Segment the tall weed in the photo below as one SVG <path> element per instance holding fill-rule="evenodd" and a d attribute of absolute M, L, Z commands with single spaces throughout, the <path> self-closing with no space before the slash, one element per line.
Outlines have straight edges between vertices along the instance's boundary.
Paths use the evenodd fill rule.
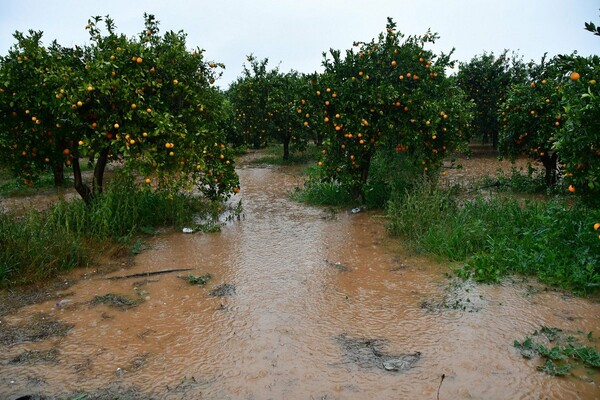
<path fill-rule="evenodd" d="M 505 275 L 515 273 L 537 276 L 542 282 L 569 289 L 579 293 L 597 292 L 600 287 L 600 243 L 593 227 L 594 221 L 600 221 L 600 210 L 578 205 L 570 206 L 559 200 L 542 201 L 536 200 L 524 201 L 503 196 L 494 196 L 488 199 L 481 197 L 460 202 L 449 193 L 424 186 L 390 202 L 388 210 L 389 219 L 388 228 L 391 234 L 403 236 L 412 242 L 418 250 L 442 256 L 450 260 L 464 262 L 464 267 L 458 272 L 482 282 L 496 282 Z"/>

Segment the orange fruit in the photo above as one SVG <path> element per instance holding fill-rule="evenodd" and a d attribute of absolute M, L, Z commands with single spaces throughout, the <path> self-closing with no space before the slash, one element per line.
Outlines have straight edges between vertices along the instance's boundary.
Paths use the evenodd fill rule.
<path fill-rule="evenodd" d="M 573 81 L 576 81 L 580 78 L 580 74 L 576 72 L 572 72 L 570 75 L 570 79 Z"/>
<path fill-rule="evenodd" d="M 572 185 L 568 185 L 570 186 L 568 188 L 569 192 L 574 193 L 576 192 L 576 188 Z"/>
<path fill-rule="evenodd" d="M 594 230 L 596 230 L 600 229 L 600 223 L 595 223 L 594 226 Z"/>

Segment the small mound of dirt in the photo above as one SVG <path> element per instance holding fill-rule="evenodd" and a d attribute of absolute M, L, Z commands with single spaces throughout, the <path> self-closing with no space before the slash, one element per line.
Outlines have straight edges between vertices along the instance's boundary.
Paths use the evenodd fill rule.
<path fill-rule="evenodd" d="M 340 272 L 348 272 L 352 270 L 351 268 L 339 262 L 331 262 L 327 260 L 325 260 L 326 265 Z"/>
<path fill-rule="evenodd" d="M 213 297 L 218 297 L 231 296 L 235 294 L 236 294 L 236 289 L 235 285 L 227 283 L 225 283 L 218 286 L 214 289 L 209 292 L 209 295 Z"/>
<path fill-rule="evenodd" d="M 209 273 L 205 273 L 207 274 L 199 275 L 190 275 L 179 277 L 182 279 L 186 281 L 191 284 L 198 285 L 205 285 L 208 281 L 212 279 L 212 275 Z"/>
<path fill-rule="evenodd" d="M 457 310 L 471 313 L 481 311 L 487 302 L 479 295 L 476 287 L 472 281 L 466 281 L 457 278 L 452 280 L 445 289 L 445 293 L 441 298 L 435 299 L 426 299 L 422 301 L 420 308 L 434 313 L 451 310 Z"/>
<path fill-rule="evenodd" d="M 421 354 L 420 352 L 396 355 L 387 353 L 381 349 L 388 341 L 384 339 L 376 339 L 356 338 L 343 334 L 335 337 L 335 339 L 342 350 L 344 357 L 347 361 L 357 365 L 362 368 L 375 369 L 380 369 L 393 372 L 401 372 L 406 371 L 412 368 L 416 362 L 420 360 Z"/>
<path fill-rule="evenodd" d="M 50 363 L 54 364 L 57 363 L 57 359 L 59 354 L 58 350 L 56 348 L 46 351 L 40 351 L 34 350 L 30 351 L 26 351 L 18 355 L 11 360 L 10 359 L 10 364 L 25 364 L 46 363 Z"/>
<path fill-rule="evenodd" d="M 90 304 L 94 305 L 103 304 L 116 308 L 123 310 L 129 309 L 137 306 L 143 302 L 143 299 L 132 299 L 128 297 L 123 295 L 119 295 L 111 293 L 97 296 L 96 295 Z"/>
<path fill-rule="evenodd" d="M 0 326 L 4 327 L 0 331 L 0 344 L 7 345 L 11 345 L 26 342 L 31 342 L 42 341 L 52 337 L 56 337 L 65 336 L 74 326 L 57 320 L 52 316 L 45 313 L 39 313 L 33 315 L 31 319 L 24 323 L 11 326 L 0 320 Z"/>

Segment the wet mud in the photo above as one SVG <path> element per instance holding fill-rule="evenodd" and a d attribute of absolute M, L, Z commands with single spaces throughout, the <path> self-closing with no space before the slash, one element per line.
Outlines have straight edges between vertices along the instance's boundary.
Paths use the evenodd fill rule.
<path fill-rule="evenodd" d="M 292 202 L 286 194 L 303 183 L 297 167 L 272 167 L 240 162 L 238 170 L 243 189 L 233 200 L 243 202 L 243 218 L 228 220 L 216 234 L 171 232 L 144 238 L 144 249 L 129 262 L 116 263 L 109 269 L 77 270 L 49 289 L 42 289 L 34 303 L 20 307 L 7 307 L 0 317 L 0 398 L 72 399 L 76 398 L 111 399 L 443 399 L 598 399 L 600 379 L 596 369 L 578 368 L 566 377 L 553 377 L 537 370 L 540 358 L 526 359 L 513 344 L 543 326 L 558 328 L 565 332 L 600 332 L 600 303 L 547 289 L 525 279 L 513 278 L 496 285 L 479 285 L 447 278 L 453 266 L 416 255 L 386 235 L 384 216 L 364 209 L 357 213 L 306 206 Z M 207 276 L 212 278 L 199 285 L 185 278 Z"/>

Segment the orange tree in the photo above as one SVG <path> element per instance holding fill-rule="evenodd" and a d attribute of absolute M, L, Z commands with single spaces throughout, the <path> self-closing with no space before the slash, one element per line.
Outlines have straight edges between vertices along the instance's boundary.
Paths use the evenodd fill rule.
<path fill-rule="evenodd" d="M 249 68 L 245 63 L 243 69 L 242 76 L 232 83 L 227 93 L 227 95 L 235 110 L 238 129 L 242 130 L 243 143 L 254 148 L 260 148 L 266 146 L 268 142 L 267 133 L 267 125 L 269 121 L 268 115 L 267 104 L 269 94 L 268 75 L 267 65 L 269 59 L 258 60 L 252 55 L 248 55 L 247 59 L 250 64 Z"/>
<path fill-rule="evenodd" d="M 560 75 L 555 58 L 548 62 L 544 57 L 539 65 L 530 64 L 529 77 L 529 82 L 513 85 L 509 91 L 506 99 L 501 105 L 498 110 L 501 125 L 499 149 L 501 154 L 514 160 L 520 154 L 525 154 L 530 158 L 542 163 L 545 169 L 545 178 L 547 186 L 553 186 L 558 180 L 558 154 L 554 148 L 558 132 L 562 129 L 565 119 L 560 97 L 563 87 L 564 80 Z"/>
<path fill-rule="evenodd" d="M 308 90 L 308 79 L 296 72 L 291 72 L 284 74 L 276 74 L 270 78 L 270 85 L 271 87 L 269 99 L 270 136 L 283 144 L 283 160 L 289 159 L 290 153 L 290 146 L 297 150 L 303 151 L 306 147 L 309 130 L 306 124 L 304 126 L 306 100 L 301 98 Z"/>
<path fill-rule="evenodd" d="M 560 155 L 564 170 L 564 177 L 570 191 L 594 197 L 600 193 L 600 84 L 600 58 L 596 56 L 586 57 L 564 56 L 559 59 L 563 71 L 567 71 L 569 79 L 562 79 L 566 82 L 558 95 L 566 120 L 558 134 L 554 148 Z"/>
<path fill-rule="evenodd" d="M 510 90 L 506 100 L 499 111 L 499 118 L 502 124 L 500 140 L 501 153 L 514 159 L 518 154 L 524 154 L 542 163 L 546 174 L 546 184 L 550 186 L 556 184 L 561 173 L 568 185 L 569 191 L 592 194 L 600 191 L 600 141 L 598 119 L 600 115 L 600 106 L 597 82 L 600 78 L 600 62 L 597 56 L 587 58 L 574 55 L 560 55 L 547 62 L 544 58 L 540 64 L 530 68 L 530 83 L 517 85 Z"/>
<path fill-rule="evenodd" d="M 565 179 L 569 185 L 570 191 L 586 195 L 597 202 L 600 191 L 600 87 L 598 83 L 600 79 L 600 57 L 592 56 L 586 58 L 573 56 L 562 56 L 559 62 L 565 71 L 569 71 L 570 83 L 566 86 L 561 99 L 568 121 L 560 132 L 555 146 L 556 150 L 560 152 L 563 159 L 565 171 Z M 600 29 L 593 22 L 585 23 L 585 29 L 600 37 Z"/>
<path fill-rule="evenodd" d="M 103 20 L 98 16 L 89 21 L 91 44 L 69 56 L 56 57 L 58 66 L 51 75 L 53 93 L 39 93 L 41 103 L 58 100 L 58 104 L 53 104 L 53 117 L 52 144 L 59 146 L 58 151 L 47 155 L 51 163 L 59 162 L 73 169 L 74 186 L 85 202 L 89 203 L 102 190 L 105 168 L 110 162 L 121 163 L 123 172 L 136 176 L 142 175 L 148 184 L 155 180 L 159 189 L 176 190 L 195 182 L 202 192 L 212 198 L 226 197 L 238 184 L 232 159 L 227 148 L 221 120 L 225 114 L 223 97 L 213 86 L 217 64 L 204 61 L 202 50 L 187 51 L 184 32 L 168 32 L 162 36 L 158 36 L 158 24 L 152 15 L 145 15 L 146 27 L 136 40 L 116 34 L 112 20 L 107 17 L 105 21 L 107 33 L 103 35 L 97 24 Z M 80 165 L 82 158 L 95 165 L 91 185 L 83 181 Z M 32 136 L 28 145 L 33 148 L 45 138 Z M 19 83 L 13 79 L 5 83 L 9 92 Z M 23 92 L 24 97 L 34 94 L 34 86 Z M 18 113 L 16 119 L 27 119 Z"/>
<path fill-rule="evenodd" d="M 55 185 L 61 185 L 64 180 L 64 165 L 62 159 L 65 138 L 57 134 L 56 126 L 61 124 L 56 114 L 62 93 L 57 90 L 56 71 L 82 54 L 74 49 L 69 51 L 54 43 L 47 49 L 41 44 L 42 32 L 30 31 L 26 36 L 19 32 L 15 33 L 16 44 L 10 49 L 8 55 L 0 59 L 0 107 L 2 114 L 0 121 L 0 159 L 15 175 L 23 179 L 25 184 L 32 185 L 41 171 L 52 171 Z"/>
<path fill-rule="evenodd" d="M 511 85 L 524 82 L 526 75 L 526 67 L 522 61 L 515 57 L 510 57 L 505 50 L 498 58 L 492 53 L 485 53 L 480 56 L 473 57 L 468 63 L 460 63 L 457 79 L 459 86 L 464 90 L 475 105 L 473 122 L 468 131 L 469 139 L 479 139 L 484 143 L 489 141 L 497 148 L 500 125 L 497 116 L 497 110 L 500 103 L 504 100 Z"/>
<path fill-rule="evenodd" d="M 411 36 L 405 39 L 396 29 L 396 24 L 389 18 L 386 32 L 379 35 L 378 39 L 367 43 L 355 43 L 356 50 L 347 50 L 344 57 L 339 50 L 330 50 L 331 59 L 325 55 L 324 72 L 314 81 L 310 101 L 314 112 L 306 122 L 319 127 L 325 137 L 322 161 L 318 162 L 325 178 L 336 181 L 348 188 L 356 198 L 363 198 L 373 158 L 380 154 L 386 154 L 396 160 L 400 159 L 418 174 L 434 177 L 442 164 L 443 159 L 465 143 L 463 131 L 470 120 L 470 106 L 460 88 L 445 75 L 445 69 L 454 65 L 449 55 L 437 55 L 425 47 L 430 43 L 434 43 L 438 35 L 429 32 L 423 36 Z"/>
<path fill-rule="evenodd" d="M 274 140 L 283 144 L 283 159 L 289 159 L 291 146 L 300 150 L 305 148 L 308 129 L 304 124 L 304 113 L 303 108 L 307 102 L 301 98 L 308 88 L 307 78 L 296 72 L 282 73 L 276 68 L 268 71 L 268 59 L 258 61 L 251 55 L 247 57 L 251 67 L 244 66 L 243 75 L 232 84 L 228 92 L 228 96 L 236 109 L 237 125 L 242 131 L 245 144 L 257 148 L 266 146 L 270 142 Z"/>

